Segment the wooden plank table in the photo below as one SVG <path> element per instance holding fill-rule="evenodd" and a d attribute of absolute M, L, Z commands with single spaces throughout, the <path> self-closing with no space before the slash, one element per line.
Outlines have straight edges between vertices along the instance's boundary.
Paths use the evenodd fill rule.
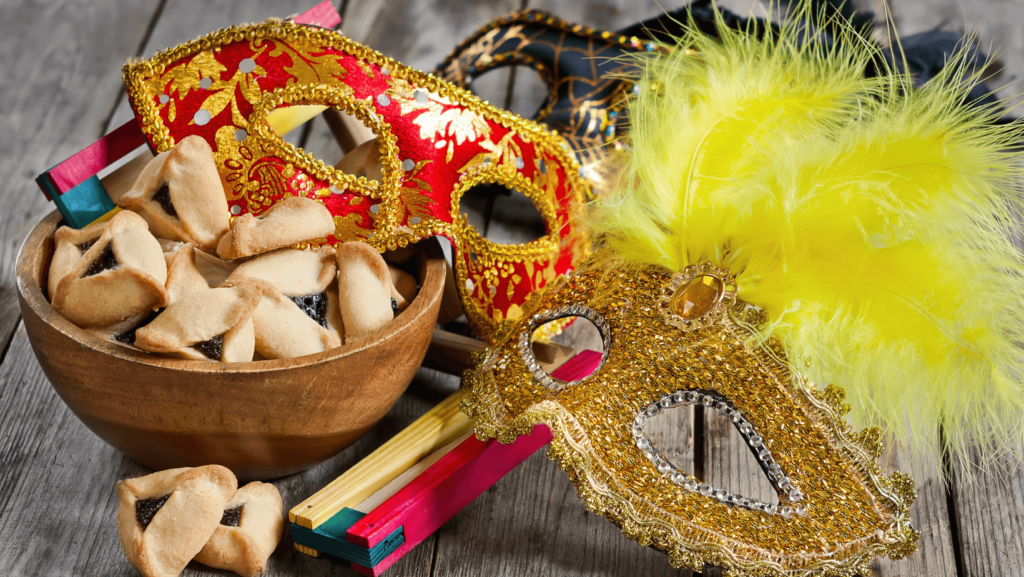
<path fill-rule="evenodd" d="M 120 66 L 128 57 L 140 57 L 223 26 L 301 12 L 314 0 L 134 0 L 56 0 L 46 3 L 4 0 L 0 1 L 0 136 L 0 171 L 6 182 L 0 199 L 0 381 L 0 576 L 136 575 L 120 553 L 114 525 L 116 481 L 148 472 L 99 440 L 74 417 L 49 386 L 33 356 L 19 316 L 13 270 L 18 247 L 32 225 L 51 209 L 31 181 L 35 175 L 75 152 L 130 117 L 120 81 Z M 690 575 L 670 568 L 664 556 L 631 543 L 610 523 L 586 511 L 565 475 L 543 455 L 537 453 L 390 569 L 394 576 L 503 575 Z M 956 470 L 945 475 L 915 470 L 920 494 L 912 512 L 922 536 L 920 551 L 908 560 L 873 564 L 873 576 L 1024 576 L 1024 470 L 994 475 L 968 487 Z M 625 0 L 459 0 L 408 2 L 401 0 L 347 0 L 342 7 L 345 33 L 417 68 L 430 69 L 461 39 L 492 18 L 527 5 L 548 10 L 571 21 L 608 28 L 626 26 L 676 4 Z M 731 427 L 706 414 L 688 409 L 652 426 L 651 434 L 677 464 L 713 482 L 752 496 L 771 497 L 751 457 Z M 1003 46 L 1006 69 L 998 83 L 1017 79 L 1024 61 L 1024 4 L 993 0 L 895 0 L 890 7 L 899 30 L 915 33 L 946 22 L 954 30 L 980 26 L 982 43 Z M 343 453 L 305 472 L 275 481 L 288 508 L 315 492 L 458 387 L 458 378 L 422 368 L 405 396 L 371 433 Z M 474 88 L 488 100 L 527 114 L 536 107 L 539 82 L 532 72 L 502 71 L 483 76 Z M 467 206 L 495 242 L 518 242 L 532 237 L 521 214 L 531 209 L 513 195 L 499 198 L 490 209 Z M 346 565 L 297 553 L 287 532 L 270 562 L 267 576 L 354 575 Z M 288 139 L 331 160 L 333 139 L 320 119 Z M 887 464 L 905 470 L 910 465 L 897 449 L 889 451 Z M 192 563 L 184 575 L 224 575 Z M 721 2 L 736 11 L 747 8 L 748 0 Z M 584 339 L 567 334 L 567 340 L 581 346 Z M 721 575 L 716 568 L 705 568 L 704 576 Z M 877 10 L 879 0 L 858 1 Z"/>

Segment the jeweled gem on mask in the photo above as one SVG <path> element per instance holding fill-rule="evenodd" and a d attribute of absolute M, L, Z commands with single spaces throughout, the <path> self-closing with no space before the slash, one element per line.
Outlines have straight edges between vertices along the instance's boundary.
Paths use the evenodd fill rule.
<path fill-rule="evenodd" d="M 684 319 L 697 319 L 707 313 L 721 298 L 724 288 L 721 279 L 712 275 L 702 275 L 693 279 L 681 290 L 677 292 L 672 302 L 673 311 Z"/>

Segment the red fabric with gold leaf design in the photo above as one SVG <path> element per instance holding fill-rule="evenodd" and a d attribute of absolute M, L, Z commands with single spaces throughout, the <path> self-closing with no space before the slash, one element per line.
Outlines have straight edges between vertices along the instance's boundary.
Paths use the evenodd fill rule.
<path fill-rule="evenodd" d="M 125 79 L 133 109 L 153 147 L 162 152 L 187 135 L 200 135 L 212 145 L 233 214 L 260 214 L 286 195 L 302 195 L 322 201 L 335 217 L 336 231 L 326 242 L 364 240 L 381 250 L 393 249 L 437 233 L 448 237 L 456 249 L 456 271 L 466 312 L 478 333 L 490 339 L 510 320 L 518 318 L 533 294 L 557 275 L 567 272 L 586 250 L 582 243 L 572 243 L 570 224 L 577 203 L 583 199 L 587 187 L 564 141 L 550 130 L 483 103 L 464 90 L 403 66 L 332 31 L 273 21 L 225 30 L 125 67 Z M 359 117 L 378 134 L 383 175 L 379 182 L 358 179 L 327 166 L 282 140 L 271 128 L 270 112 L 291 105 L 335 105 Z M 521 246 L 496 245 L 479 236 L 458 211 L 460 194 L 478 183 L 497 182 L 523 192 L 534 202 L 548 227 L 548 236 Z"/>

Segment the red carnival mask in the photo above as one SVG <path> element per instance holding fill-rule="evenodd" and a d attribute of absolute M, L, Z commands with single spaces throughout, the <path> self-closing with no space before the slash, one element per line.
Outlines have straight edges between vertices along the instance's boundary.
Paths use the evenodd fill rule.
<path fill-rule="evenodd" d="M 160 153 L 187 136 L 200 135 L 212 146 L 233 216 L 262 213 L 281 199 L 295 195 L 322 201 L 334 216 L 337 228 L 325 243 L 363 240 L 380 250 L 393 250 L 433 235 L 443 235 L 454 244 L 454 268 L 466 315 L 479 335 L 491 342 L 519 317 L 530 296 L 559 275 L 571 270 L 588 249 L 586 242 L 573 242 L 570 224 L 577 206 L 589 191 L 566 141 L 550 130 L 482 102 L 466 91 L 401 64 L 330 30 L 271 19 L 265 23 L 228 28 L 125 66 L 124 79 L 132 107 L 151 146 Z M 267 116 L 275 110 L 298 105 L 334 106 L 355 116 L 373 130 L 380 145 L 381 176 L 378 181 L 343 173 L 290 144 L 272 130 Z M 460 196 L 471 187 L 493 182 L 518 190 L 531 199 L 546 223 L 548 235 L 523 245 L 498 245 L 483 238 L 459 211 Z"/>

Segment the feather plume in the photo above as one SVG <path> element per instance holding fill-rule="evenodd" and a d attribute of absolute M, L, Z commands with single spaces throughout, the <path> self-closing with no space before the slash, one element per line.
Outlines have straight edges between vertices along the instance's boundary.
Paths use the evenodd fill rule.
<path fill-rule="evenodd" d="M 1020 458 L 1024 429 L 1024 304 L 1024 258 L 1014 245 L 1024 204 L 1018 144 L 1024 139 L 1021 123 L 994 124 L 999 108 L 965 106 L 973 82 L 964 82 L 970 54 L 956 54 L 939 76 L 916 90 L 909 77 L 892 70 L 868 80 L 863 73 L 869 61 L 880 61 L 874 46 L 843 21 L 830 23 L 838 36 L 832 43 L 805 42 L 821 22 L 805 5 L 786 25 L 759 35 L 733 31 L 719 24 L 719 40 L 694 32 L 683 36 L 671 55 L 645 55 L 638 93 L 629 105 L 633 153 L 618 193 L 595 206 L 588 226 L 619 259 L 677 269 L 707 260 L 730 269 L 737 280 L 740 299 L 764 308 L 770 320 L 758 338 L 778 338 L 799 370 L 814 382 L 842 385 L 858 425 L 880 425 L 920 456 L 937 458 L 936 441 L 940 429 L 953 458 L 965 464 L 972 448 L 983 447 L 983 456 Z"/>

